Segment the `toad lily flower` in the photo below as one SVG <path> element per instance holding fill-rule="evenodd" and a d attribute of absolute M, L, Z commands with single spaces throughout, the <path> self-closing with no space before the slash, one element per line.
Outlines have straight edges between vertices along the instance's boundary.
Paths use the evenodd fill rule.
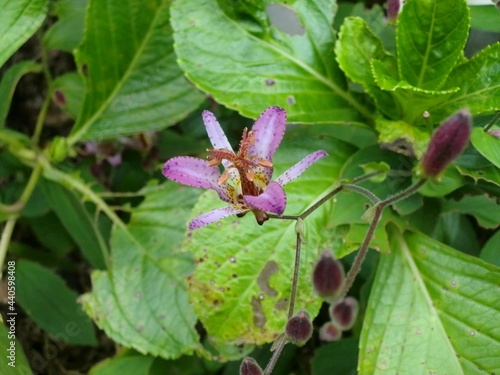
<path fill-rule="evenodd" d="M 286 123 L 286 110 L 276 107 L 270 107 L 258 118 L 250 131 L 245 128 L 238 152 L 234 152 L 215 116 L 209 111 L 203 111 L 203 120 L 210 140 L 214 148 L 206 150 L 212 155 L 208 156 L 209 161 L 187 156 L 175 157 L 165 163 L 163 169 L 163 175 L 172 180 L 189 186 L 215 190 L 222 201 L 231 204 L 201 215 L 192 220 L 188 227 L 192 230 L 205 226 L 223 218 L 233 215 L 241 217 L 250 211 L 254 213 L 257 221 L 260 225 L 269 218 L 266 211 L 282 216 L 286 206 L 286 196 L 282 186 L 298 177 L 310 166 L 321 158 L 325 157 L 327 153 L 321 150 L 312 153 L 290 168 L 274 181 L 271 181 L 273 170 L 272 158 L 284 135 Z M 221 174 L 218 164 L 223 164 L 225 171 Z"/>

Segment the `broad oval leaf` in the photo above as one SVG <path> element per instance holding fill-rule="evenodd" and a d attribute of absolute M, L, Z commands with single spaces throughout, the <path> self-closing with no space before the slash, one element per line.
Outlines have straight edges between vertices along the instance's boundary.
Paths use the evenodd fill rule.
<path fill-rule="evenodd" d="M 115 226 L 112 236 L 112 249 L 111 266 L 107 272 L 94 271 L 92 275 L 93 291 L 82 296 L 85 311 L 95 320 L 97 325 L 111 338 L 118 343 L 145 353 L 166 358 L 175 358 L 184 353 L 191 353 L 200 347 L 198 334 L 195 329 L 197 318 L 189 304 L 185 286 L 184 277 L 192 271 L 193 262 L 190 256 L 178 253 L 179 243 L 183 239 L 187 217 L 200 192 L 195 189 L 180 189 L 171 182 L 155 187 L 148 187 L 144 191 L 146 198 L 133 212 L 130 223 L 126 226 Z"/>
<path fill-rule="evenodd" d="M 340 30 L 339 39 L 336 46 L 337 61 L 344 72 L 352 81 L 360 83 L 375 101 L 380 110 L 395 120 L 400 117 L 401 111 L 400 105 L 392 93 L 380 89 L 376 82 L 372 73 L 371 62 L 375 59 L 380 60 L 384 59 L 391 60 L 395 58 L 386 52 L 382 43 L 379 37 L 375 35 L 364 20 L 356 17 L 346 18 Z"/>
<path fill-rule="evenodd" d="M 89 0 L 74 0 L 70 1 L 59 1 L 54 4 L 53 14 L 59 19 L 45 32 L 43 41 L 46 47 L 50 49 L 57 49 L 72 53 L 75 48 L 77 48 L 83 37 L 85 13 Z"/>
<path fill-rule="evenodd" d="M 487 159 L 498 168 L 500 168 L 500 139 L 496 138 L 491 135 L 487 133 L 481 128 L 476 128 L 472 131 L 471 138 L 471 142 L 478 151 Z"/>
<path fill-rule="evenodd" d="M 82 139 L 99 139 L 112 137 L 118 135 L 161 129 L 175 123 L 201 104 L 204 98 L 194 87 L 187 82 L 177 64 L 173 46 L 172 32 L 169 22 L 169 2 L 160 0 L 134 0 L 126 2 L 115 0 L 90 0 L 87 12 L 84 39 L 76 53 L 77 60 L 81 71 L 86 73 L 86 92 L 82 110 L 68 141 L 73 143 Z"/>
<path fill-rule="evenodd" d="M 451 95 L 447 101 L 439 104 L 429 110 L 432 115 L 437 115 L 443 118 L 460 109 L 466 107 L 470 110 L 472 114 L 486 113 L 500 110 L 500 42 L 487 47 L 471 59 L 455 67 L 447 79 L 444 89 L 450 89 L 458 86 L 460 90 Z"/>
<path fill-rule="evenodd" d="M 391 231 L 392 254 L 382 255 L 366 312 L 360 344 L 360 358 L 358 368 L 360 374 L 460 374 L 465 375 L 498 373 L 500 369 L 500 332 L 497 327 L 500 316 L 500 301 L 498 294 L 499 269 L 478 259 L 458 252 L 434 240 L 416 232 L 399 233 L 394 227 Z"/>
<path fill-rule="evenodd" d="M 469 24 L 469 14 L 466 0 L 408 0 L 398 17 L 397 28 L 397 41 L 398 65 L 401 79 L 418 88 L 436 90 L 440 88 L 462 53 L 463 48 L 467 39 Z"/>
<path fill-rule="evenodd" d="M 0 68 L 11 55 L 25 42 L 33 35 L 42 24 L 46 16 L 47 10 L 48 0 L 18 0 L 14 1 L 4 0 L 0 0 Z"/>
<path fill-rule="evenodd" d="M 184 245 L 185 250 L 193 251 L 197 265 L 196 271 L 189 278 L 190 299 L 210 338 L 217 346 L 229 342 L 234 344 L 271 342 L 283 331 L 286 323 L 295 253 L 295 222 L 271 219 L 259 227 L 251 212 L 243 218 L 225 219 L 190 233 Z M 299 214 L 332 189 L 339 176 L 342 166 L 353 151 L 353 147 L 337 140 L 316 126 L 287 133 L 273 160 L 276 177 L 307 154 L 318 149 L 325 149 L 329 154 L 304 172 L 297 180 L 286 185 L 287 203 L 285 214 Z M 313 263 L 318 255 L 332 205 L 330 200 L 304 221 L 306 242 L 302 247 L 302 252 L 296 309 L 307 309 L 314 318 L 322 301 L 313 292 L 310 280 Z M 214 209 L 214 196 L 211 192 L 203 195 L 195 207 L 193 216 Z"/>
<path fill-rule="evenodd" d="M 82 308 L 77 302 L 78 294 L 67 287 L 63 279 L 48 269 L 30 261 L 22 260 L 17 263 L 16 272 L 17 293 L 16 299 L 30 317 L 42 328 L 62 342 L 80 345 L 96 345 L 97 341 L 91 320 L 82 312 Z"/>
<path fill-rule="evenodd" d="M 245 116 L 256 118 L 264 108 L 276 105 L 286 109 L 289 121 L 309 123 L 320 122 L 339 122 L 357 119 L 357 110 L 370 119 L 371 112 L 360 104 L 347 90 L 344 76 L 336 64 L 333 50 L 335 37 L 331 26 L 336 7 L 334 0 L 263 1 L 249 18 L 259 19 L 249 25 L 234 18 L 232 13 L 244 5 L 234 3 L 223 7 L 224 2 L 215 0 L 178 0 L 172 4 L 172 24 L 179 63 L 189 78 L 199 87 L 214 97 L 218 102 L 238 111 Z M 291 35 L 272 24 L 265 11 L 265 5 L 272 3 L 295 14 L 304 29 L 300 35 Z"/>

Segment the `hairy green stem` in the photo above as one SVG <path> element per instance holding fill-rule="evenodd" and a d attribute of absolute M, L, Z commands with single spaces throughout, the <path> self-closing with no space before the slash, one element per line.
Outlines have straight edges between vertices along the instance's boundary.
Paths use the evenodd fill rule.
<path fill-rule="evenodd" d="M 417 191 L 426 181 L 425 179 L 421 179 L 416 183 L 399 193 L 377 203 L 373 208 L 375 211 L 367 233 L 351 268 L 346 278 L 346 280 L 339 295 L 339 299 L 345 298 L 360 270 L 376 228 L 383 212 L 384 208 L 400 200 L 408 197 Z"/>
<path fill-rule="evenodd" d="M 124 223 L 101 197 L 80 180 L 70 175 L 56 169 L 46 160 L 44 160 L 44 176 L 48 179 L 69 187 L 74 189 L 81 193 L 86 198 L 93 202 L 114 224 L 123 229 L 126 227 Z"/>
<path fill-rule="evenodd" d="M 16 223 L 20 213 L 24 208 L 29 200 L 35 188 L 40 176 L 42 170 L 42 166 L 40 162 L 37 162 L 25 187 L 18 201 L 14 204 L 10 206 L 6 206 L 11 208 L 15 207 L 17 209 L 12 211 L 5 225 L 0 242 L 0 271 L 3 267 L 4 261 L 6 256 L 8 247 L 10 243 L 11 237 Z M 1 278 L 1 271 L 0 273 L 0 280 Z"/>
<path fill-rule="evenodd" d="M 2 272 L 3 266 L 5 259 L 7 251 L 11 238 L 15 225 L 19 216 L 18 213 L 10 216 L 5 225 L 2 234 L 0 241 L 0 281 L 2 278 Z"/>
<path fill-rule="evenodd" d="M 36 149 L 38 146 L 41 134 L 45 120 L 46 115 L 51 102 L 51 99 L 49 93 L 45 98 L 35 126 L 34 132 L 32 138 L 32 143 Z"/>
<path fill-rule="evenodd" d="M 264 371 L 264 375 L 270 375 L 286 343 L 286 336 L 282 335 L 277 346 L 276 347 L 270 360 Z"/>
<path fill-rule="evenodd" d="M 344 184 L 346 185 L 342 185 L 343 189 L 353 191 L 363 195 L 368 198 L 371 202 L 375 204 L 381 201 L 380 200 L 380 199 L 374 194 L 369 190 L 356 185 L 348 184 Z"/>

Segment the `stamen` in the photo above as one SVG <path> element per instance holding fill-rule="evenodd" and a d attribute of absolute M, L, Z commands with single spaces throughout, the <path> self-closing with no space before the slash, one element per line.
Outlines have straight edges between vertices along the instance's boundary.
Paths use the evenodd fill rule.
<path fill-rule="evenodd" d="M 212 159 L 206 164 L 210 167 L 216 166 L 220 164 L 222 161 L 222 159 L 216 157 L 210 156 L 207 157 Z"/>
<path fill-rule="evenodd" d="M 253 131 L 251 131 L 248 133 L 249 143 L 251 145 L 255 145 L 255 136 Z"/>
<path fill-rule="evenodd" d="M 258 162 L 258 164 L 264 167 L 271 168 L 269 167 L 273 167 L 273 166 L 272 162 L 269 161 L 265 159 L 259 159 Z"/>
<path fill-rule="evenodd" d="M 246 174 L 246 176 L 249 181 L 253 181 L 254 179 L 254 171 L 250 168 L 248 168 Z"/>
<path fill-rule="evenodd" d="M 220 177 L 218 181 L 218 184 L 221 185 L 225 183 L 228 179 L 230 175 L 229 174 L 228 170 L 226 170 Z"/>

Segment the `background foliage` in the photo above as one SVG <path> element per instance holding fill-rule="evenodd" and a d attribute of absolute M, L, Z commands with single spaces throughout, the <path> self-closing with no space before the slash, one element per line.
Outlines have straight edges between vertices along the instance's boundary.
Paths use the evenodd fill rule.
<path fill-rule="evenodd" d="M 263 1 L 207 0 L 145 0 L 0 1 L 0 221 L 2 228 L 0 259 L 15 260 L 18 321 L 17 371 L 0 362 L 3 373 L 65 373 L 72 370 L 92 374 L 236 374 L 242 356 L 252 355 L 263 367 L 270 356 L 269 346 L 284 328 L 294 260 L 294 222 L 271 219 L 260 228 L 250 216 L 228 219 L 192 232 L 186 230 L 189 219 L 217 207 L 213 194 L 164 180 L 160 167 L 170 157 L 187 154 L 202 157 L 209 144 L 200 116 L 203 109 L 213 111 L 234 146 L 243 130 L 269 106 L 284 107 L 288 116 L 287 134 L 274 159 L 277 176 L 312 151 L 323 149 L 330 153 L 287 187 L 287 215 L 299 214 L 331 190 L 340 180 L 357 177 L 380 163 L 404 174 L 361 184 L 383 199 L 409 186 L 435 126 L 459 109 L 467 106 L 475 117 L 470 145 L 437 181 L 430 181 L 413 196 L 387 209 L 376 231 L 367 260 L 350 293 L 360 301 L 361 311 L 357 323 L 340 342 L 322 343 L 316 335 L 301 349 L 288 344 L 273 373 L 329 374 L 333 373 L 388 374 L 500 374 L 500 301 L 498 289 L 500 277 L 500 147 L 498 119 L 500 108 L 500 14 L 493 5 L 470 7 L 465 0 L 407 0 L 395 23 L 387 22 L 384 5 L 327 0 Z M 317 255 L 328 248 L 349 267 L 369 225 L 362 217 L 369 204 L 367 198 L 343 191 L 306 219 L 306 243 L 303 247 L 297 308 L 308 310 L 318 328 L 329 316 L 310 284 L 310 273 Z M 0 347 L 7 347 L 5 327 L 0 327 Z M 2 291 L 2 308 L 8 306 Z"/>

